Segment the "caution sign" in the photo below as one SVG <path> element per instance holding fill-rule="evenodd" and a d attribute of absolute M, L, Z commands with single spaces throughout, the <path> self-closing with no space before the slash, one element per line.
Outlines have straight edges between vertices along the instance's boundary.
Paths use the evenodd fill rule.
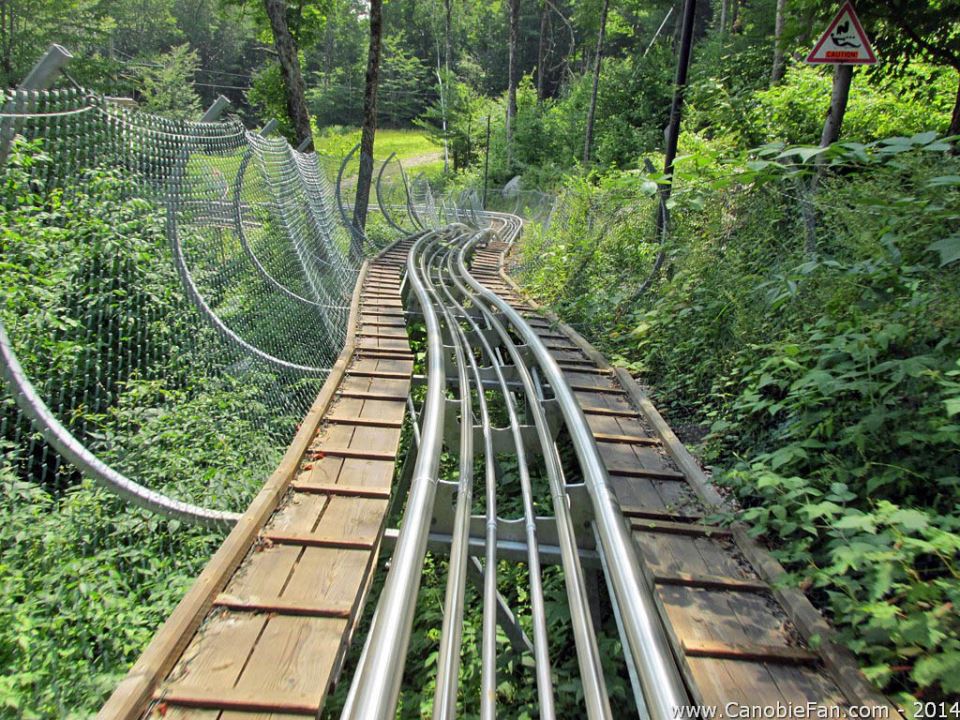
<path fill-rule="evenodd" d="M 861 25 L 851 2 L 848 1 L 837 14 L 806 59 L 806 63 L 823 64 L 875 64 L 877 60 L 866 34 Z"/>

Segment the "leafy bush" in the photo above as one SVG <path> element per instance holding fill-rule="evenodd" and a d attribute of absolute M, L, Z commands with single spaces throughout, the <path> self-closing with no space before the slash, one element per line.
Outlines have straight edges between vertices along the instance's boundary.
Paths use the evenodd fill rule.
<path fill-rule="evenodd" d="M 692 85 L 689 95 L 689 128 L 701 130 L 710 137 L 732 138 L 741 148 L 779 140 L 790 144 L 817 143 L 820 136 L 831 93 L 832 76 L 820 68 L 794 63 L 789 66 L 782 82 L 774 87 L 747 91 L 731 87 L 724 77 L 712 74 L 698 80 Z M 910 135 L 931 129 L 943 132 L 949 127 L 955 80 L 954 75 L 942 69 L 922 65 L 911 68 L 908 74 L 880 85 L 861 73 L 855 76 L 843 125 L 843 136 L 867 142 L 895 135 Z"/>

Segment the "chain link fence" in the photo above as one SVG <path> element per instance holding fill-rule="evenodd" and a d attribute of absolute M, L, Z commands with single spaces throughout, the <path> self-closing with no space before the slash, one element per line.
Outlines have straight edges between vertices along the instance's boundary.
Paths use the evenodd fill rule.
<path fill-rule="evenodd" d="M 193 521 L 229 523 L 276 464 L 344 343 L 350 300 L 361 260 L 350 255 L 350 231 L 338 212 L 333 182 L 316 155 L 295 152 L 285 140 L 249 133 L 235 118 L 220 122 L 176 121 L 120 107 L 81 88 L 6 92 L 0 123 L 2 242 L 0 246 L 0 332 L 3 342 L 5 387 L 0 404 L 0 433 L 5 465 L 16 475 L 60 493 L 78 482 L 80 470 L 142 506 Z"/>

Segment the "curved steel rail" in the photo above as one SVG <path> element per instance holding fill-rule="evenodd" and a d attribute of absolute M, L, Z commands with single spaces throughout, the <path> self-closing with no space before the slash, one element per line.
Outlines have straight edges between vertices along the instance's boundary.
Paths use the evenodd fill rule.
<path fill-rule="evenodd" d="M 518 467 L 523 508 L 524 523 L 527 540 L 527 556 L 530 569 L 530 589 L 538 695 L 541 718 L 551 718 L 555 716 L 554 702 L 546 623 L 546 612 L 541 575 L 532 487 L 526 451 L 521 433 L 517 410 L 503 373 L 502 364 L 480 328 L 463 307 L 454 301 L 452 305 L 455 311 L 467 321 L 480 343 L 484 354 L 490 361 L 505 401 Z M 456 675 L 440 676 L 441 665 L 438 669 L 438 694 L 445 678 L 448 683 L 456 681 Z M 488 524 L 492 520 L 496 528 L 496 514 L 488 510 Z M 487 574 L 493 576 L 495 583 L 496 569 L 494 565 L 487 568 Z M 492 712 L 492 703 L 484 707 L 488 714 Z M 444 285 L 444 294 L 451 300 L 449 292 Z"/>
<path fill-rule="evenodd" d="M 562 478 L 562 470 L 558 454 L 530 372 L 521 356 L 520 350 L 502 322 L 458 279 L 452 256 L 448 260 L 448 271 L 459 291 L 480 310 L 506 349 L 529 401 L 528 407 L 533 419 L 545 461 L 554 512 L 557 522 L 567 595 L 570 602 L 571 615 L 588 718 L 612 718 L 595 632 L 590 614 L 585 582 L 579 558 L 577 543 L 566 490 Z"/>
<path fill-rule="evenodd" d="M 427 330 L 428 361 L 427 392 L 422 414 L 421 440 L 407 502 L 403 526 L 395 547 L 374 620 L 368 634 L 364 651 L 354 677 L 342 717 L 363 720 L 392 717 L 397 703 L 402 675 L 397 669 L 403 665 L 409 643 L 438 479 L 446 389 L 444 354 L 438 313 L 423 280 L 421 264 L 424 245 L 432 237 L 432 233 L 419 238 L 408 255 L 407 272 L 409 283 L 423 314 Z"/>
<path fill-rule="evenodd" d="M 263 265 L 250 246 L 242 221 L 242 208 L 241 195 L 244 175 L 248 165 L 253 156 L 253 149 L 249 148 L 245 154 L 239 166 L 235 183 L 234 196 L 234 219 L 236 229 L 241 246 L 258 273 L 266 283 L 284 295 L 295 301 L 314 307 L 324 307 L 321 303 L 307 299 L 291 290 L 274 278 Z"/>
<path fill-rule="evenodd" d="M 173 518 L 212 527 L 230 526 L 239 519 L 240 514 L 206 508 L 176 500 L 162 493 L 148 489 L 125 476 L 101 461 L 61 424 L 36 391 L 24 372 L 14 351 L 2 321 L 0 321 L 0 372 L 21 411 L 27 416 L 49 444 L 78 469 L 103 487 L 142 508 Z"/>
<path fill-rule="evenodd" d="M 375 187 L 376 191 L 377 203 L 381 213 L 384 217 L 386 221 L 391 227 L 399 232 L 406 233 L 407 231 L 394 221 L 387 209 L 387 205 L 383 202 L 382 193 L 382 181 L 384 172 L 392 159 L 397 155 L 394 151 L 382 164 L 378 173 Z"/>

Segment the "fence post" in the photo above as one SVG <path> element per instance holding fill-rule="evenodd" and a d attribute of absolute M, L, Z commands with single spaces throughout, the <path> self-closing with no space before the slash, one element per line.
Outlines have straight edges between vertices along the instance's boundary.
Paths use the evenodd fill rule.
<path fill-rule="evenodd" d="M 261 137 L 265 137 L 272 134 L 275 130 L 279 122 L 275 119 L 271 119 L 266 123 L 258 133 Z"/>
<path fill-rule="evenodd" d="M 206 111 L 199 122 L 208 123 L 217 121 L 222 114 L 231 103 L 229 99 L 220 94 Z"/>
<path fill-rule="evenodd" d="M 44 54 L 33 67 L 19 86 L 20 90 L 38 91 L 48 89 L 53 83 L 61 70 L 73 56 L 68 50 L 57 44 L 51 44 Z M 0 124 L 0 166 L 4 163 L 9 153 L 10 148 L 16 129 L 16 118 L 5 117 Z M 2 113 L 11 115 L 16 109 L 16 100 L 11 100 L 3 104 Z"/>
<path fill-rule="evenodd" d="M 49 48 L 28 74 L 19 87 L 26 90 L 42 90 L 47 89 L 52 85 L 60 71 L 69 61 L 73 57 L 71 53 L 63 47 L 57 44 L 51 44 Z"/>

